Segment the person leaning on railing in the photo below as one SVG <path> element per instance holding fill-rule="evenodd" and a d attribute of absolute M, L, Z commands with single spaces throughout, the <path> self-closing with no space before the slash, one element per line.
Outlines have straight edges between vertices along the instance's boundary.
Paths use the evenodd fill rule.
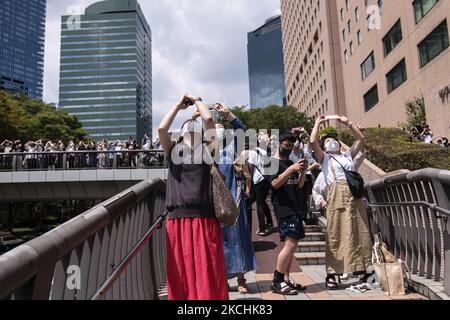
<path fill-rule="evenodd" d="M 326 208 L 327 224 L 326 255 L 326 287 L 332 291 L 338 288 L 335 276 L 339 276 L 345 273 L 352 273 L 356 275 L 365 274 L 364 281 L 368 278 L 367 270 L 371 264 L 371 253 L 372 245 L 369 228 L 367 213 L 362 201 L 353 196 L 348 185 L 344 168 L 348 171 L 355 171 L 355 159 L 364 147 L 364 134 L 345 117 L 340 117 L 338 121 L 348 126 L 352 131 L 356 139 L 351 149 L 341 154 L 341 143 L 333 136 L 324 136 L 319 143 L 318 136 L 321 124 L 328 120 L 323 116 L 317 119 L 315 126 L 311 135 L 310 144 L 314 151 L 322 168 L 325 182 L 328 186 L 327 190 L 326 203 L 322 206 Z"/>

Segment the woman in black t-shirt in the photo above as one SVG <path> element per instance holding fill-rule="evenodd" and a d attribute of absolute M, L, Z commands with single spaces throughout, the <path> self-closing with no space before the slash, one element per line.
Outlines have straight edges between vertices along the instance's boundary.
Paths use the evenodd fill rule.
<path fill-rule="evenodd" d="M 182 139 L 179 143 L 172 141 L 169 133 L 169 129 L 179 111 L 184 110 L 195 104 L 205 123 L 206 129 L 215 131 L 215 123 L 208 107 L 198 98 L 191 95 L 186 95 L 178 103 L 164 118 L 159 128 L 159 137 L 163 148 L 168 158 L 169 166 L 167 181 L 166 203 L 169 215 L 166 223 L 167 263 L 167 279 L 168 295 L 170 300 L 229 300 L 220 224 L 215 216 L 212 193 L 211 165 L 204 161 L 206 153 L 208 148 L 203 144 L 203 128 L 199 123 L 193 120 L 188 121 L 183 125 L 181 133 Z"/>

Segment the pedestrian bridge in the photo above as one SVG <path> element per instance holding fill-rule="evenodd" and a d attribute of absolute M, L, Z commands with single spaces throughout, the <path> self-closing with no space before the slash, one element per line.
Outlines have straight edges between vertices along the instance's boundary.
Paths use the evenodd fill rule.
<path fill-rule="evenodd" d="M 157 178 L 142 181 L 53 230 L 0 256 L 0 299 L 84 300 L 93 299 L 121 300 L 138 299 L 160 299 L 165 280 L 165 242 L 164 231 L 165 209 L 165 182 Z M 425 169 L 414 172 L 391 175 L 366 184 L 366 191 L 370 206 L 368 210 L 372 234 L 379 234 L 396 256 L 405 260 L 413 275 L 413 286 L 417 293 L 399 298 L 408 299 L 422 298 L 437 299 L 447 299 L 450 295 L 450 188 L 450 171 Z M 254 237 L 255 248 L 257 252 L 258 270 L 250 275 L 252 294 L 243 299 L 279 299 L 284 298 L 270 294 L 270 274 L 273 270 L 273 257 L 279 249 L 276 240 Z M 378 292 L 363 296 L 345 291 L 328 293 L 323 286 L 324 278 L 319 268 L 312 263 L 300 263 L 295 274 L 296 280 L 310 287 L 304 295 L 299 295 L 298 299 L 381 299 L 387 297 Z M 315 228 L 324 229 L 322 216 Z M 307 234 L 314 242 L 317 231 Z M 243 298 L 231 293 L 230 298 Z M 320 264 L 320 259 L 316 257 L 315 265 Z"/>
<path fill-rule="evenodd" d="M 136 151 L 121 151 L 99 152 L 86 151 L 45 153 L 16 153 L 0 154 L 0 199 L 11 202 L 26 201 L 31 201 L 95 199 L 108 199 L 142 181 L 157 178 L 166 180 L 167 174 L 163 150 L 152 150 L 146 151 L 138 150 Z"/>

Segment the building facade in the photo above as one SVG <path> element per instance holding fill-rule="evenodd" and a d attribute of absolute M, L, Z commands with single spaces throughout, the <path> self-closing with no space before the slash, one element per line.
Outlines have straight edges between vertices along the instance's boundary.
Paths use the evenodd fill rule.
<path fill-rule="evenodd" d="M 343 61 L 343 74 L 345 81 L 345 92 L 348 117 L 360 122 L 367 127 L 402 127 L 407 118 L 405 106 L 407 102 L 423 96 L 425 103 L 427 122 L 437 138 L 441 136 L 450 136 L 450 58 L 448 25 L 450 21 L 450 1 L 446 0 L 338 0 L 337 14 L 339 23 L 341 50 L 340 55 Z"/>
<path fill-rule="evenodd" d="M 309 116 L 345 114 L 345 99 L 342 70 L 342 63 L 338 29 L 337 28 L 338 23 L 336 14 L 338 1 L 318 0 L 311 1 L 281 0 L 282 23 L 287 103 L 297 108 L 300 112 L 304 112 Z M 327 126 L 337 124 L 328 122 Z"/>
<path fill-rule="evenodd" d="M 270 105 L 277 105 L 282 106 L 286 105 L 285 94 L 285 83 L 283 57 L 283 49 L 281 27 L 281 16 L 276 16 L 267 20 L 264 25 L 253 31 L 248 33 L 248 66 L 249 78 L 250 100 L 251 108 L 253 109 L 266 107 Z"/>
<path fill-rule="evenodd" d="M 78 117 L 80 121 L 91 137 L 97 140 L 105 139 L 112 140 L 126 140 L 130 136 L 135 137 L 140 141 L 146 132 L 150 138 L 152 134 L 152 43 L 151 30 L 137 1 L 108 0 L 95 3 L 86 8 L 84 16 L 63 16 L 61 27 L 61 54 L 59 107 Z"/>
<path fill-rule="evenodd" d="M 0 0 L 0 89 L 6 90 L 15 93 L 25 94 L 31 98 L 42 100 L 43 84 L 44 53 L 45 35 L 46 7 L 46 0 Z"/>

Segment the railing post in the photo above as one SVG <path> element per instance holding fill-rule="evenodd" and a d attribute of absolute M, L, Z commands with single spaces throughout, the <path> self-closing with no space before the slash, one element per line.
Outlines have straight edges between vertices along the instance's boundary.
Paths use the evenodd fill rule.
<path fill-rule="evenodd" d="M 115 153 L 113 155 L 113 169 L 117 169 L 118 167 L 118 155 L 119 154 Z"/>
<path fill-rule="evenodd" d="M 18 168 L 17 163 L 18 157 L 17 155 L 13 155 L 12 159 L 11 166 L 12 171 L 18 171 L 17 168 Z"/>
<path fill-rule="evenodd" d="M 67 155 L 65 152 L 62 156 L 62 170 L 67 170 Z"/>

